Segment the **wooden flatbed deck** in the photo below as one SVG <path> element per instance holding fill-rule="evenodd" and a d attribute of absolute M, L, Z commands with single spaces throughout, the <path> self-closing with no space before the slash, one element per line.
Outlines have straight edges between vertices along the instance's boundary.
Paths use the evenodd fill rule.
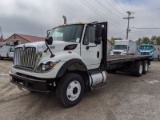
<path fill-rule="evenodd" d="M 131 61 L 140 60 L 146 59 L 149 59 L 150 56 L 148 55 L 114 55 L 112 56 L 107 56 L 107 64 L 120 63 L 129 61 L 127 62 Z"/>
<path fill-rule="evenodd" d="M 107 62 L 116 61 L 120 61 L 118 60 L 122 61 L 121 60 L 127 61 L 125 60 L 129 61 L 127 60 L 131 61 L 129 60 L 134 60 L 145 59 L 151 57 L 148 55 L 142 55 L 144 56 L 140 55 L 114 55 L 112 56 L 107 56 Z"/>

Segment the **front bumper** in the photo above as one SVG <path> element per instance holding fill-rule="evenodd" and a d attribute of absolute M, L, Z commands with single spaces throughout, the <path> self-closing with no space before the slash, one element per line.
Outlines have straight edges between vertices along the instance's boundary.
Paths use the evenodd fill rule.
<path fill-rule="evenodd" d="M 10 73 L 11 78 L 11 82 L 21 88 L 24 88 L 30 91 L 34 91 L 39 92 L 48 93 L 52 91 L 53 83 L 54 80 L 52 78 L 52 80 L 50 79 L 46 80 L 39 78 L 35 78 L 33 77 L 20 74 L 15 74 L 10 72 L 9 75 Z"/>

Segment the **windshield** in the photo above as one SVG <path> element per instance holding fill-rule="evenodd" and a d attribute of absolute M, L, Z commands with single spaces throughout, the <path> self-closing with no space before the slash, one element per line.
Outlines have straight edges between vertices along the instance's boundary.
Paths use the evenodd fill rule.
<path fill-rule="evenodd" d="M 118 49 L 123 50 L 127 49 L 127 45 L 116 45 L 115 44 L 114 49 Z"/>
<path fill-rule="evenodd" d="M 78 24 L 74 25 L 62 26 L 52 29 L 52 31 L 50 35 L 51 36 L 53 37 L 53 40 L 58 41 L 73 42 L 79 42 L 80 40 L 83 28 L 83 25 L 76 25 Z"/>
<path fill-rule="evenodd" d="M 10 52 L 14 52 L 14 48 L 10 48 Z"/>
<path fill-rule="evenodd" d="M 142 50 L 149 50 L 153 49 L 153 46 L 140 46 L 139 49 Z"/>

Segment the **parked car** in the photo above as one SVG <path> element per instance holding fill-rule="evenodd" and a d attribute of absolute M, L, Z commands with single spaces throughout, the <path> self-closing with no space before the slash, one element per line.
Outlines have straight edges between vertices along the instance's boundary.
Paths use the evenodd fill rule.
<path fill-rule="evenodd" d="M 158 60 L 160 60 L 160 51 L 159 53 L 158 56 Z M 160 48 L 158 48 L 159 52 L 160 50 Z"/>
<path fill-rule="evenodd" d="M 154 58 L 154 53 L 155 49 L 153 44 L 140 44 L 138 50 L 138 54 L 141 55 L 150 55 L 151 56 L 150 59 L 151 60 L 155 59 Z"/>

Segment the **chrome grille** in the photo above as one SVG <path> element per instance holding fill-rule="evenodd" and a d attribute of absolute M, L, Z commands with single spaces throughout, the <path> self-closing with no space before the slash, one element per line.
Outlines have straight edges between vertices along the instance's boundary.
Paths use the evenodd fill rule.
<path fill-rule="evenodd" d="M 120 55 L 122 53 L 120 52 L 113 52 L 114 55 Z"/>
<path fill-rule="evenodd" d="M 141 52 L 141 55 L 149 55 L 149 52 Z"/>
<path fill-rule="evenodd" d="M 16 47 L 14 54 L 14 66 L 17 67 L 23 68 L 26 69 L 24 68 L 29 69 L 33 69 L 35 65 L 36 61 L 36 48 L 34 47 L 27 47 L 24 49 L 21 47 L 17 48 Z"/>

